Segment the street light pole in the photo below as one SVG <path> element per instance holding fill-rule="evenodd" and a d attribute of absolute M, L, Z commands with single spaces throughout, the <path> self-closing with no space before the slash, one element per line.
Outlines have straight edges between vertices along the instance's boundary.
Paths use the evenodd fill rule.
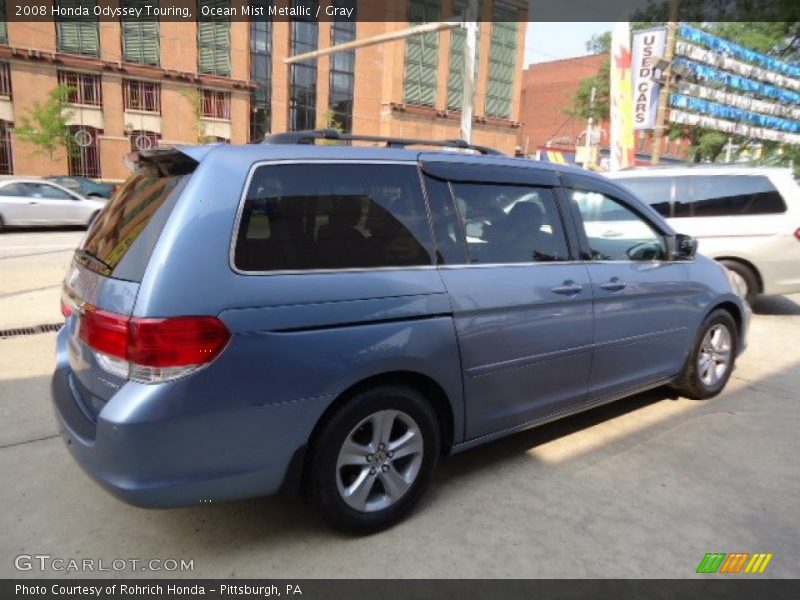
<path fill-rule="evenodd" d="M 659 165 L 666 126 L 666 116 L 671 84 L 672 70 L 672 63 L 674 56 L 675 43 L 680 0 L 670 0 L 669 11 L 669 21 L 667 25 L 667 34 L 665 54 L 666 67 L 664 73 L 662 88 L 660 92 L 651 155 L 651 165 Z"/>
<path fill-rule="evenodd" d="M 469 0 L 463 16 L 463 25 L 466 31 L 464 53 L 463 76 L 463 90 L 460 133 L 462 140 L 471 143 L 472 126 L 474 111 L 474 79 L 477 48 L 478 16 L 478 0 Z"/>

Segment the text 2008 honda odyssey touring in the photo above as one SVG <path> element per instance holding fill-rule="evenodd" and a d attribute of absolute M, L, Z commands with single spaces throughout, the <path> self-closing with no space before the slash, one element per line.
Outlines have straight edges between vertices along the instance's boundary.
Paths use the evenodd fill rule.
<path fill-rule="evenodd" d="M 723 389 L 743 344 L 750 316 L 721 265 L 696 254 L 693 239 L 675 234 L 659 215 L 612 182 L 586 172 L 501 156 L 481 147 L 482 156 L 414 149 L 409 140 L 389 140 L 386 148 L 314 145 L 315 138 L 340 137 L 328 131 L 275 135 L 265 144 L 158 149 L 140 154 L 135 173 L 106 206 L 77 251 L 63 287 L 65 325 L 58 336 L 52 397 L 70 452 L 93 478 L 117 497 L 139 506 L 170 507 L 270 494 L 302 483 L 333 524 L 360 533 L 384 528 L 407 514 L 427 486 L 438 457 L 662 384 L 673 384 L 687 397 L 708 398 Z M 625 225 L 609 233 L 591 220 Z"/>

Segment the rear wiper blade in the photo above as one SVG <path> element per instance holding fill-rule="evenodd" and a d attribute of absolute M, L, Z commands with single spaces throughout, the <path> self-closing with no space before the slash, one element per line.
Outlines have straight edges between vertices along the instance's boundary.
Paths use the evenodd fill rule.
<path fill-rule="evenodd" d="M 107 269 L 112 270 L 112 266 L 107 263 L 92 253 L 86 250 L 82 249 L 76 249 L 75 254 L 81 258 L 90 260 L 97 263 L 101 265 Z"/>

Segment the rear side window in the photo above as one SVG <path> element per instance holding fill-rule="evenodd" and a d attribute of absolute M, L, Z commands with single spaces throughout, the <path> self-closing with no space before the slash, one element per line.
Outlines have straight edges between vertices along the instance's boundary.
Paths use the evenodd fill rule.
<path fill-rule="evenodd" d="M 786 209 L 784 201 L 767 177 L 746 175 L 736 176 L 693 176 L 689 177 L 691 208 L 691 214 L 696 217 L 713 216 L 732 216 L 783 213 Z"/>
<path fill-rule="evenodd" d="M 497 264 L 568 260 L 568 249 L 554 195 L 550 188 L 508 185 L 454 183 L 452 188 L 466 240 L 469 263 Z"/>
<path fill-rule="evenodd" d="M 416 165 L 378 164 L 311 164 L 261 165 L 255 171 L 248 188 L 237 233 L 234 257 L 235 266 L 242 271 L 253 272 L 392 267 L 431 265 L 432 240 Z"/>
<path fill-rule="evenodd" d="M 666 177 L 647 177 L 645 178 L 617 179 L 617 181 L 625 186 L 635 194 L 639 199 L 653 207 L 658 213 L 665 217 L 672 216 L 670 210 L 673 180 Z"/>
<path fill-rule="evenodd" d="M 180 175 L 158 176 L 141 173 L 131 176 L 107 204 L 89 231 L 80 250 L 76 254 L 85 266 L 101 274 L 131 281 L 141 281 L 152 251 L 186 177 Z"/>

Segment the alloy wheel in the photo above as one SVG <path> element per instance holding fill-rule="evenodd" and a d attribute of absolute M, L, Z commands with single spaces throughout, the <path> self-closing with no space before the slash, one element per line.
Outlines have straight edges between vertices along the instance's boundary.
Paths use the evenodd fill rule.
<path fill-rule="evenodd" d="M 424 447 L 421 429 L 411 416 L 401 411 L 393 410 L 380 410 L 368 416 L 352 429 L 343 442 L 336 462 L 336 482 L 339 493 L 346 504 L 359 512 L 374 512 L 390 507 L 400 500 L 414 484 L 423 461 Z"/>
<path fill-rule="evenodd" d="M 732 346 L 732 335 L 725 325 L 718 323 L 713 326 L 707 331 L 702 340 L 698 357 L 698 373 L 703 384 L 709 387 L 715 386 L 725 375 L 731 364 Z"/>

